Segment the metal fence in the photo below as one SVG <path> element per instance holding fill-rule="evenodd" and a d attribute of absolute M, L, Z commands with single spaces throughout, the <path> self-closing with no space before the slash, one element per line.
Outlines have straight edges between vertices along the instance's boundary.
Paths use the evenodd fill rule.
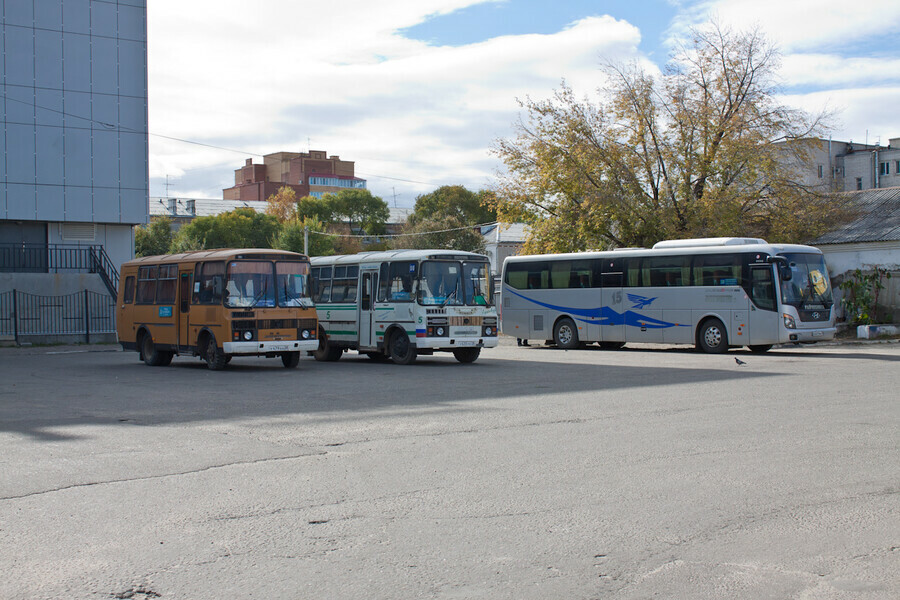
<path fill-rule="evenodd" d="M 17 344 L 30 337 L 48 338 L 66 336 L 83 337 L 84 343 L 90 343 L 92 334 L 114 334 L 116 330 L 115 323 L 115 302 L 109 295 L 86 290 L 67 295 L 55 296 L 37 295 L 14 290 L 0 293 L 0 338 L 14 339 Z"/>

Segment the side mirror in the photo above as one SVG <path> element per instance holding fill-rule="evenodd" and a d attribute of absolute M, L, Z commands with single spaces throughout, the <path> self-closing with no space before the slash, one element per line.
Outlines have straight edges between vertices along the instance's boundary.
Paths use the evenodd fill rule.
<path fill-rule="evenodd" d="M 780 269 L 780 276 L 783 281 L 790 281 L 792 278 L 792 273 L 791 269 L 787 266 L 782 266 Z"/>

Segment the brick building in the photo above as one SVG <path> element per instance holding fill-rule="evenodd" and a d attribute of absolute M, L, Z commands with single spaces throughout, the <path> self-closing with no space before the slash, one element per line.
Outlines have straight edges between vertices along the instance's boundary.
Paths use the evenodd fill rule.
<path fill-rule="evenodd" d="M 264 201 L 282 187 L 287 186 L 295 190 L 298 198 L 306 196 L 322 197 L 325 193 L 335 193 L 348 188 L 366 189 L 366 180 L 355 177 L 354 170 L 354 162 L 341 160 L 339 156 L 328 156 L 325 151 L 312 150 L 307 153 L 280 152 L 264 155 L 263 164 L 254 164 L 251 159 L 247 159 L 244 166 L 235 171 L 235 186 L 223 190 L 224 200 L 247 201 Z"/>

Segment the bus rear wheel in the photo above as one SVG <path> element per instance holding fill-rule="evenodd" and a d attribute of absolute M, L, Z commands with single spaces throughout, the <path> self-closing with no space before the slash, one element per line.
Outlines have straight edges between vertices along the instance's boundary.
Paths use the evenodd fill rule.
<path fill-rule="evenodd" d="M 390 359 L 396 364 L 407 365 L 414 363 L 417 356 L 417 352 L 416 347 L 409 342 L 409 338 L 405 331 L 398 330 L 393 333 L 390 339 L 389 348 Z"/>
<path fill-rule="evenodd" d="M 288 352 L 281 355 L 282 362 L 285 368 L 292 369 L 297 367 L 299 363 L 300 359 L 300 352 Z"/>
<path fill-rule="evenodd" d="M 479 357 L 481 348 L 475 347 L 473 348 L 458 348 L 453 350 L 454 357 L 461 363 L 472 363 Z"/>
<path fill-rule="evenodd" d="M 166 366 L 171 363 L 174 353 L 165 351 L 158 350 L 153 342 L 152 337 L 149 333 L 145 333 L 142 338 L 141 347 L 141 356 L 144 362 L 149 366 Z"/>
<path fill-rule="evenodd" d="M 207 341 L 204 353 L 204 358 L 210 370 L 223 370 L 228 361 L 226 356 L 223 350 L 217 346 L 215 338 L 210 336 Z"/>
<path fill-rule="evenodd" d="M 727 333 L 722 322 L 715 318 L 710 318 L 702 324 L 698 333 L 698 345 L 700 349 L 707 353 L 722 353 L 728 350 L 728 346 Z"/>
<path fill-rule="evenodd" d="M 558 321 L 554 328 L 554 341 L 557 347 L 565 349 L 573 349 L 579 347 L 577 328 L 574 322 L 569 318 L 563 318 Z"/>

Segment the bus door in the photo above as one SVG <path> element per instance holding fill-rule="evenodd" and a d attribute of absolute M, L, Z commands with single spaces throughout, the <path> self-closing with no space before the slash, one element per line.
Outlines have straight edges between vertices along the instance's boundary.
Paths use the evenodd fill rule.
<path fill-rule="evenodd" d="M 779 339 L 780 316 L 777 309 L 776 290 L 773 267 L 770 263 L 763 265 L 751 265 L 750 274 L 749 341 L 745 342 L 749 345 L 760 345 L 777 343 Z"/>
<path fill-rule="evenodd" d="M 179 350 L 185 349 L 191 345 L 189 326 L 190 306 L 192 291 L 192 271 L 184 270 L 179 273 L 178 292 L 176 301 L 178 309 L 178 315 L 176 320 L 177 338 L 177 343 Z"/>
<path fill-rule="evenodd" d="M 624 260 L 620 258 L 603 258 L 601 262 L 601 310 L 600 341 L 625 342 L 625 320 L 626 305 L 624 301 L 623 282 L 623 272 Z"/>
<path fill-rule="evenodd" d="M 377 281 L 378 275 L 377 271 L 360 271 L 360 278 L 359 305 L 359 316 L 358 320 L 359 334 L 359 347 L 373 347 L 377 345 L 377 341 L 374 336 L 375 320 L 375 295 L 377 288 Z"/>

